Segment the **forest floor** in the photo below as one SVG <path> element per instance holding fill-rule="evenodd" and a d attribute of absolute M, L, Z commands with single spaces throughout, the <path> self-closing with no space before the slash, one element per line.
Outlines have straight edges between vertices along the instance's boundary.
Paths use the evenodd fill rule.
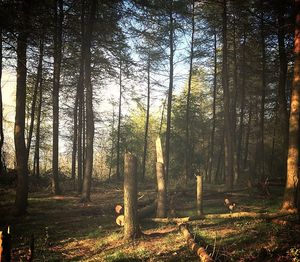
<path fill-rule="evenodd" d="M 25 261 L 29 251 L 29 245 L 32 234 L 34 235 L 34 261 L 199 261 L 198 257 L 188 248 L 185 241 L 176 224 L 168 223 L 157 223 L 146 221 L 141 221 L 141 227 L 144 234 L 142 238 L 138 239 L 131 243 L 123 242 L 123 228 L 117 226 L 115 220 L 114 205 L 122 202 L 123 191 L 121 184 L 102 183 L 93 189 L 92 202 L 88 204 L 80 203 L 78 195 L 72 191 L 60 196 L 53 196 L 46 190 L 30 193 L 28 213 L 25 217 L 13 217 L 12 211 L 15 189 L 6 187 L 0 187 L 0 228 L 10 224 L 12 240 L 12 253 L 13 261 Z M 300 261 L 300 226 L 293 223 L 297 220 L 295 216 L 284 217 L 293 222 L 285 225 L 281 225 L 262 219 L 245 218 L 229 219 L 211 219 L 189 222 L 191 231 L 195 236 L 195 241 L 201 240 L 208 253 L 212 255 L 215 261 Z M 206 214 L 228 212 L 223 203 L 225 196 L 238 203 L 235 211 L 272 212 L 278 211 L 282 200 L 282 188 L 271 188 L 271 196 L 267 198 L 260 196 L 254 197 L 244 193 L 227 194 L 217 193 L 204 198 L 204 210 Z M 193 195 L 189 193 L 176 197 L 176 215 L 180 217 L 195 215 L 195 201 Z M 155 197 L 155 185 L 150 185 L 140 189 L 139 196 Z"/>

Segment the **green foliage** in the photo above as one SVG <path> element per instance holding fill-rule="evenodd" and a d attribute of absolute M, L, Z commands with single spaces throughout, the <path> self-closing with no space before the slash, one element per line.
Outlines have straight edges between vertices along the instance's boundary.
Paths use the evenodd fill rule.
<path fill-rule="evenodd" d="M 210 128 L 209 124 L 210 100 L 208 96 L 209 94 L 209 85 L 204 79 L 206 72 L 202 69 L 198 69 L 193 72 L 191 86 L 189 117 L 189 125 L 191 158 L 192 171 L 193 173 L 204 167 L 206 159 L 206 154 L 209 143 L 209 136 Z M 185 159 L 186 133 L 186 114 L 188 85 L 187 87 L 187 83 L 180 94 L 174 98 L 173 111 L 172 126 L 171 159 L 171 163 L 172 175 L 177 176 L 183 173 L 184 167 L 182 160 Z"/>

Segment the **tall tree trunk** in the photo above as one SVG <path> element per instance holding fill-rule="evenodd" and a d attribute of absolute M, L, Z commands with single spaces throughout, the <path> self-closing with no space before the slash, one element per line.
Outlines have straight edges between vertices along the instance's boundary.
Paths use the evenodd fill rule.
<path fill-rule="evenodd" d="M 43 91 L 42 88 L 42 79 L 43 65 L 44 45 L 44 36 L 42 36 L 39 45 L 40 45 L 39 49 L 39 62 L 38 66 L 37 79 L 36 86 L 38 98 L 37 113 L 36 122 L 37 120 L 36 127 L 36 140 L 35 144 L 34 157 L 33 174 L 38 177 L 40 176 L 40 170 L 39 161 L 40 155 L 39 157 L 40 149 L 40 128 L 41 118 L 42 98 Z M 30 143 L 28 139 L 28 146 L 27 151 L 28 149 L 28 154 L 29 156 L 30 147 Z M 33 129 L 33 120 L 32 122 L 31 126 Z M 31 117 L 35 117 L 33 113 Z M 33 107 L 35 108 L 35 104 Z M 31 137 L 30 140 L 31 142 Z"/>
<path fill-rule="evenodd" d="M 3 148 L 4 141 L 3 124 L 3 110 L 2 93 L 2 89 L 0 86 L 0 175 L 3 175 L 5 171 L 5 165 L 2 148 Z M 1 84 L 2 74 L 2 28 L 0 25 L 0 82 Z"/>
<path fill-rule="evenodd" d="M 78 129 L 78 119 L 77 121 L 78 115 L 78 92 L 76 92 L 76 94 L 74 106 L 73 121 L 74 121 L 73 132 L 73 139 L 72 152 L 72 156 L 71 173 L 71 177 L 73 181 L 75 181 L 76 175 L 76 163 L 77 147 Z"/>
<path fill-rule="evenodd" d="M 214 158 L 214 147 L 215 139 L 216 119 L 216 105 L 217 85 L 217 34 L 215 26 L 214 28 L 214 68 L 213 87 L 213 109 L 212 107 L 213 112 L 212 121 L 212 125 L 210 147 L 209 159 L 208 168 L 208 174 L 209 180 L 213 183 L 217 182 L 216 181 L 216 173 L 212 173 L 212 165 Z"/>
<path fill-rule="evenodd" d="M 245 27 L 244 30 L 243 36 L 242 55 L 242 82 L 240 92 L 241 105 L 240 114 L 240 119 L 239 121 L 240 125 L 238 134 L 237 149 L 237 165 L 239 175 L 241 173 L 241 169 L 243 166 L 242 162 L 243 158 L 242 145 L 244 129 L 244 120 L 245 100 L 246 80 L 246 36 Z"/>
<path fill-rule="evenodd" d="M 290 110 L 289 127 L 289 145 L 288 149 L 287 170 L 287 178 L 285 190 L 283 199 L 282 210 L 292 209 L 296 208 L 296 194 L 298 179 L 298 175 L 299 170 L 298 166 L 299 162 L 299 123 L 300 101 L 300 0 L 295 0 L 295 9 L 296 19 L 295 26 L 294 49 L 294 68 L 293 85 L 292 89 Z"/>
<path fill-rule="evenodd" d="M 231 116 L 232 134 L 232 138 L 233 158 L 233 183 L 235 186 L 238 182 L 239 176 L 237 158 L 237 150 L 236 135 L 237 137 L 236 130 L 236 126 L 237 118 L 236 109 L 238 93 L 238 78 L 237 57 L 237 53 L 236 48 L 237 50 L 236 43 L 236 18 L 234 15 L 233 20 L 233 98 L 231 110 Z"/>
<path fill-rule="evenodd" d="M 147 100 L 146 119 L 145 125 L 144 144 L 144 148 L 142 166 L 142 180 L 144 180 L 146 171 L 146 163 L 147 153 L 148 135 L 149 125 L 150 107 L 150 71 L 151 61 L 150 54 L 148 58 L 147 73 Z"/>
<path fill-rule="evenodd" d="M 15 205 L 15 209 L 16 215 L 22 215 L 26 213 L 27 206 L 28 202 L 28 172 L 27 151 L 25 143 L 25 117 L 26 95 L 26 84 L 27 70 L 26 65 L 27 59 L 27 55 L 26 48 L 27 50 L 28 32 L 28 12 L 30 9 L 30 2 L 25 1 L 27 2 L 23 2 L 22 12 L 22 16 L 23 20 L 20 26 L 20 30 L 17 39 L 17 77 L 16 100 L 16 112 L 15 116 L 14 137 L 16 156 L 16 163 L 17 177 L 18 179 L 16 193 Z"/>
<path fill-rule="evenodd" d="M 42 37 L 41 37 L 39 45 L 39 59 L 38 63 L 36 79 L 33 96 L 32 101 L 30 117 L 29 133 L 27 139 L 27 158 L 29 158 L 30 149 L 31 145 L 32 138 L 34 126 L 34 122 L 36 109 L 36 105 L 38 92 L 38 88 L 41 81 L 42 73 L 43 52 L 43 48 L 44 46 Z"/>
<path fill-rule="evenodd" d="M 59 99 L 60 77 L 61 62 L 62 52 L 62 33 L 63 11 L 63 0 L 56 0 L 54 7 L 55 8 L 54 19 L 55 23 L 54 28 L 54 60 L 53 83 L 53 138 L 52 173 L 53 173 L 52 180 L 52 192 L 55 194 L 60 194 L 59 181 L 59 121 Z M 59 15 L 58 12 L 58 7 L 59 9 Z"/>
<path fill-rule="evenodd" d="M 262 82 L 261 93 L 260 117 L 260 121 L 259 126 L 260 126 L 259 137 L 260 138 L 259 145 L 259 157 L 260 155 L 259 162 L 259 175 L 260 179 L 264 179 L 265 168 L 264 167 L 264 154 L 264 126 L 265 110 L 265 106 L 266 74 L 266 50 L 265 46 L 264 19 L 264 15 L 263 10 L 261 14 L 260 25 L 261 43 L 262 59 L 261 61 L 262 65 L 261 78 Z M 261 0 L 261 8 L 263 8 L 263 4 Z"/>
<path fill-rule="evenodd" d="M 186 134 L 185 155 L 185 177 L 186 185 L 189 178 L 190 178 L 191 172 L 190 150 L 190 129 L 189 131 L 190 125 L 190 107 L 191 87 L 192 83 L 193 67 L 194 47 L 194 43 L 195 23 L 195 15 L 194 17 L 195 2 L 196 1 L 192 0 L 192 30 L 191 39 L 190 60 L 189 70 L 188 87 L 187 97 L 186 112 L 186 121 L 185 126 L 186 130 Z"/>
<path fill-rule="evenodd" d="M 85 76 L 86 98 L 86 158 L 84 168 L 84 174 L 83 189 L 81 199 L 82 202 L 86 202 L 90 201 L 90 196 L 91 186 L 93 167 L 93 152 L 94 130 L 94 124 L 93 101 L 93 91 L 91 79 L 91 54 L 92 36 L 94 24 L 96 9 L 97 0 L 93 0 L 91 3 L 89 20 L 87 25 L 86 36 L 86 48 L 85 71 Z"/>
<path fill-rule="evenodd" d="M 224 101 L 224 116 L 225 138 L 225 151 L 226 179 L 226 184 L 227 188 L 232 188 L 233 184 L 233 163 L 234 165 L 233 153 L 232 128 L 231 123 L 232 125 L 230 110 L 230 96 L 228 83 L 228 79 L 227 50 L 227 0 L 223 0 L 223 11 L 222 15 L 223 23 L 222 33 L 223 39 L 223 51 L 222 74 L 222 81 Z"/>
<path fill-rule="evenodd" d="M 119 104 L 118 121 L 117 138 L 117 158 L 116 175 L 119 180 L 120 176 L 120 144 L 121 126 L 122 106 L 122 63 L 120 60 L 120 64 L 119 81 Z"/>
<path fill-rule="evenodd" d="M 174 27 L 173 22 L 174 24 L 173 11 L 173 0 L 169 0 L 170 4 L 169 19 L 170 19 L 169 24 L 169 50 L 170 54 L 169 59 L 169 64 L 170 68 L 169 75 L 169 89 L 168 93 L 167 114 L 167 119 L 166 134 L 165 155 L 166 177 L 166 184 L 168 188 L 169 175 L 169 171 L 170 165 L 169 167 L 170 159 L 170 146 L 171 124 L 171 119 L 172 99 L 173 85 L 174 63 L 173 61 L 174 57 Z"/>
<path fill-rule="evenodd" d="M 249 140 L 250 136 L 252 120 L 253 111 L 251 102 L 250 102 L 249 106 L 249 110 L 248 123 L 247 131 L 245 139 L 245 148 L 243 164 L 243 169 L 247 168 L 248 156 Z M 250 99 L 251 100 L 251 96 Z"/>
<path fill-rule="evenodd" d="M 277 12 L 278 20 L 278 30 L 277 34 L 279 53 L 279 62 L 280 66 L 279 71 L 278 99 L 278 122 L 277 120 L 278 126 L 278 133 L 281 137 L 280 141 L 282 141 L 281 146 L 282 161 L 281 165 L 283 166 L 283 174 L 286 175 L 287 169 L 286 160 L 287 162 L 288 147 L 289 123 L 288 108 L 286 94 L 287 65 L 287 57 L 285 45 L 285 27 L 284 18 L 286 6 L 285 1 L 281 0 L 278 0 L 278 8 Z"/>
<path fill-rule="evenodd" d="M 112 143 L 111 147 L 110 160 L 110 164 L 108 178 L 110 181 L 111 177 L 111 173 L 113 164 L 114 150 L 114 135 L 115 119 L 115 107 L 114 107 L 115 105 L 113 104 L 113 108 L 112 125 L 112 131 L 111 129 L 112 135 Z"/>
<path fill-rule="evenodd" d="M 77 144 L 78 142 L 77 149 L 77 179 L 78 177 L 77 186 L 77 192 L 80 193 L 82 192 L 83 172 L 83 144 L 82 140 L 83 126 L 83 108 L 84 86 L 84 73 L 85 51 L 85 1 L 83 0 L 81 3 L 81 42 L 80 59 L 79 76 L 77 88 L 78 98 L 78 122 L 77 129 L 78 127 L 77 136 Z"/>
<path fill-rule="evenodd" d="M 41 76 L 39 86 L 39 94 L 38 103 L 37 114 L 36 133 L 35 151 L 34 154 L 34 169 L 33 174 L 38 177 L 40 176 L 40 133 L 41 115 L 42 106 L 43 96 L 43 80 Z"/>

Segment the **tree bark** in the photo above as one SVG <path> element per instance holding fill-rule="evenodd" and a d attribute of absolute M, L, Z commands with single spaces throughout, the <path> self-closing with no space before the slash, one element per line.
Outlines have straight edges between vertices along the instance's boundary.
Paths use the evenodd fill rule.
<path fill-rule="evenodd" d="M 144 147 L 142 165 L 142 180 L 144 180 L 146 171 L 146 165 L 147 153 L 148 135 L 149 125 L 150 107 L 150 64 L 151 62 L 150 58 L 150 54 L 148 58 L 147 73 L 147 100 L 146 119 L 145 126 L 144 143 Z"/>
<path fill-rule="evenodd" d="M 92 36 L 96 12 L 97 0 L 93 0 L 91 4 L 90 14 L 89 21 L 87 26 L 86 35 L 86 48 L 85 71 L 85 75 L 86 97 L 86 160 L 85 162 L 83 188 L 81 199 L 82 202 L 86 202 L 90 201 L 90 196 L 91 186 L 93 167 L 93 152 L 94 130 L 94 124 L 93 101 L 93 90 L 91 80 L 91 52 Z"/>
<path fill-rule="evenodd" d="M 26 212 L 28 201 L 28 165 L 27 152 L 25 138 L 25 118 L 26 96 L 26 86 L 27 70 L 26 65 L 27 59 L 27 55 L 26 48 L 27 50 L 28 32 L 28 12 L 30 9 L 30 2 L 23 2 L 22 11 L 22 17 L 23 19 L 17 39 L 17 76 L 16 99 L 16 109 L 14 131 L 14 138 L 16 155 L 17 185 L 15 203 L 15 215 L 24 215 Z"/>
<path fill-rule="evenodd" d="M 192 83 L 193 67 L 194 47 L 194 43 L 195 23 L 195 18 L 194 13 L 195 5 L 195 1 L 193 0 L 192 3 L 192 30 L 191 39 L 190 60 L 189 70 L 188 87 L 187 97 L 186 110 L 186 121 L 185 126 L 186 130 L 186 134 L 185 155 L 185 180 L 186 184 L 191 175 L 191 163 L 190 158 L 191 160 L 190 153 L 190 130 L 189 132 L 190 126 L 190 107 L 191 87 Z"/>
<path fill-rule="evenodd" d="M 166 186 L 164 164 L 159 162 L 157 162 L 156 165 L 157 185 L 158 191 L 157 200 L 157 217 L 159 217 L 161 218 L 166 216 L 166 212 L 167 198 Z"/>
<path fill-rule="evenodd" d="M 139 226 L 137 208 L 137 162 L 136 157 L 129 153 L 125 153 L 124 162 L 124 215 L 125 219 L 124 224 L 124 240 L 133 240 L 141 235 L 141 232 Z"/>
<path fill-rule="evenodd" d="M 288 149 L 287 170 L 287 177 L 285 190 L 283 199 L 282 210 L 288 210 L 296 208 L 296 194 L 298 179 L 298 174 L 299 170 L 298 166 L 299 162 L 299 123 L 300 101 L 300 0 L 295 0 L 295 10 L 296 18 L 295 25 L 294 48 L 294 68 L 293 85 L 292 89 L 290 110 L 289 127 L 289 145 Z"/>
<path fill-rule="evenodd" d="M 55 195 L 60 194 L 59 181 L 59 98 L 60 80 L 60 76 L 62 53 L 62 33 L 63 11 L 63 0 L 56 0 L 54 7 L 55 8 L 54 13 L 54 23 L 55 21 L 54 30 L 54 36 L 53 34 L 54 42 L 54 60 L 53 83 L 53 141 L 52 170 L 53 174 L 52 179 L 52 191 Z M 58 12 L 58 7 L 59 9 L 59 15 Z"/>

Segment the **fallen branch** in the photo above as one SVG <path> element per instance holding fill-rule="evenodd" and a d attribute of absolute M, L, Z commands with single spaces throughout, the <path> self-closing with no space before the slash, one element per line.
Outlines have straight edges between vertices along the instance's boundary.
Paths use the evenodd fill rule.
<path fill-rule="evenodd" d="M 190 232 L 187 224 L 181 224 L 180 226 L 179 224 L 179 229 L 187 242 L 188 247 L 199 256 L 201 262 L 209 262 L 214 260 L 209 256 L 204 248 L 204 247 L 199 246 L 194 240 L 194 237 Z"/>
<path fill-rule="evenodd" d="M 289 215 L 295 214 L 298 212 L 295 210 L 291 210 L 289 211 L 280 212 L 272 213 L 266 213 L 246 212 L 229 213 L 223 214 L 208 214 L 200 216 L 196 216 L 177 218 L 149 218 L 148 220 L 153 221 L 151 222 L 168 223 L 185 223 L 191 221 L 201 220 L 208 219 L 215 219 L 224 218 L 224 219 L 231 218 L 253 218 L 268 219 L 272 219 Z"/>

